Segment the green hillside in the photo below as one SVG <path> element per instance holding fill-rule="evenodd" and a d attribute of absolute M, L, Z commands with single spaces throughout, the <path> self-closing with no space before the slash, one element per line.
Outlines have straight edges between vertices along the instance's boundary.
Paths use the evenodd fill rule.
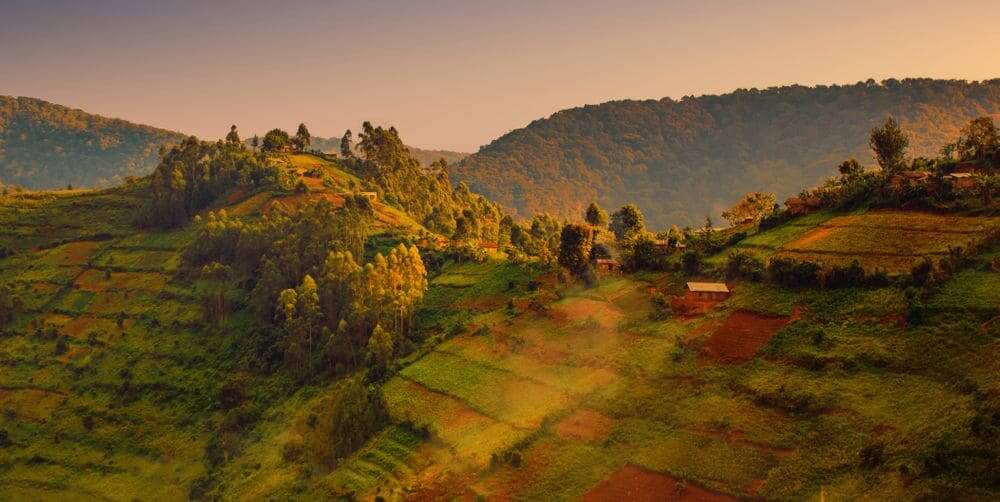
<path fill-rule="evenodd" d="M 178 143 L 185 137 L 181 134 L 151 127 L 99 116 L 32 98 L 0 96 L 0 183 L 36 189 L 61 188 L 71 185 L 79 187 L 110 186 L 121 184 L 127 176 L 145 176 L 158 162 L 158 151 L 162 145 Z"/>
<path fill-rule="evenodd" d="M 521 225 L 463 185 L 453 188 L 445 170 L 427 169 L 408 154 L 396 130 L 363 125 L 357 158 L 249 151 L 235 135 L 221 143 L 188 139 L 166 152 L 151 175 L 108 190 L 5 191 L 0 199 L 0 497 L 15 500 L 626 500 L 671 497 L 681 500 L 994 500 L 1000 492 L 1000 218 L 1000 202 L 990 196 L 1000 158 L 1000 137 L 981 120 L 967 125 L 958 155 L 870 172 L 846 167 L 832 182 L 804 191 L 810 207 L 765 208 L 735 226 L 654 233 L 634 206 L 603 214 L 596 208 L 564 225 L 542 214 Z M 726 284 L 730 295 L 709 299 L 687 292 L 687 282 Z M 965 190 L 946 175 L 975 164 L 977 185 Z"/>
<path fill-rule="evenodd" d="M 460 163 L 452 175 L 524 218 L 546 210 L 560 217 L 577 216 L 592 199 L 612 208 L 636 202 L 656 225 L 699 225 L 707 215 L 715 218 L 748 189 L 777 193 L 779 201 L 819 182 L 842 160 L 852 156 L 869 164 L 868 132 L 888 115 L 895 116 L 912 135 L 912 155 L 934 157 L 943 145 L 957 137 L 958 129 L 973 117 L 1000 113 L 1000 81 L 977 82 L 908 79 L 817 87 L 789 86 L 766 89 L 741 89 L 729 94 L 642 101 L 617 101 L 564 110 L 500 137 Z"/>

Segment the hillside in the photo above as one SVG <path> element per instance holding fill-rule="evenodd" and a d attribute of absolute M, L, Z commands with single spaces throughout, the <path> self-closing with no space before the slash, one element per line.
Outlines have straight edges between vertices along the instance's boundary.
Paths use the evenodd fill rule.
<path fill-rule="evenodd" d="M 411 146 L 407 146 L 411 156 L 424 165 L 429 165 L 442 158 L 449 164 L 453 164 L 470 155 L 468 153 L 445 150 L 432 150 L 419 148 Z M 340 154 L 340 144 L 341 138 L 337 137 L 324 138 L 320 137 L 313 137 L 311 147 L 322 152 Z"/>
<path fill-rule="evenodd" d="M 715 218 L 733 201 L 749 190 L 776 192 L 779 201 L 828 176 L 843 159 L 853 156 L 865 164 L 872 164 L 868 142 L 870 130 L 888 115 L 896 117 L 911 136 L 912 155 L 931 156 L 957 137 L 958 129 L 975 116 L 1000 113 L 1000 80 L 978 83 L 921 79 L 837 86 L 791 86 L 761 90 L 738 90 L 730 94 L 643 101 L 616 101 L 561 111 L 501 137 L 458 164 L 451 175 L 524 217 L 546 210 L 563 217 L 578 217 L 591 200 L 612 208 L 634 201 L 647 213 L 654 226 L 700 224 L 708 214 Z"/>
<path fill-rule="evenodd" d="M 380 387 L 389 421 L 354 453 L 329 460 L 332 412 L 344 398 L 349 375 L 302 386 L 291 379 L 276 342 L 241 308 L 219 326 L 204 320 L 212 285 L 184 274 L 183 255 L 197 237 L 195 228 L 134 232 L 130 215 L 141 208 L 142 186 L 109 190 L 18 194 L 0 198 L 0 219 L 12 230 L 0 242 L 16 254 L 0 260 L 0 285 L 9 284 L 24 298 L 26 310 L 0 336 L 0 357 L 7 369 L 0 378 L 2 483 L 8 496 L 23 500 L 189 498 L 313 500 L 342 496 L 363 500 L 434 500 L 460 498 L 614 501 L 676 492 L 680 500 L 815 499 L 822 491 L 828 499 L 993 499 L 1000 489 L 990 417 L 997 416 L 998 332 L 988 321 L 1000 303 L 1000 273 L 985 266 L 998 255 L 994 248 L 929 292 L 926 318 L 915 325 L 902 321 L 909 308 L 901 286 L 801 289 L 754 281 L 736 281 L 733 296 L 704 315 L 661 317 L 650 289 L 680 295 L 686 278 L 675 272 L 642 272 L 602 278 L 595 287 L 563 282 L 546 266 L 503 261 L 447 262 L 433 276 L 417 316 L 420 346 L 397 363 Z M 967 229 L 997 225 L 996 218 L 873 212 L 839 216 L 828 211 L 798 218 L 747 238 L 744 249 L 795 250 L 810 234 L 824 229 L 881 226 L 888 241 L 902 243 L 919 227 Z M 251 223 L 271 205 L 303 203 L 280 193 L 257 196 L 235 190 L 214 206 Z M 298 175 L 317 166 L 337 184 L 353 181 L 351 172 L 311 156 L 293 156 L 285 168 Z M 877 260 L 893 249 L 867 248 L 860 256 Z M 326 198 L 318 183 L 310 199 Z M 941 230 L 941 239 L 963 238 Z"/>
<path fill-rule="evenodd" d="M 121 183 L 128 176 L 142 176 L 148 174 L 159 161 L 158 152 L 161 145 L 179 142 L 185 137 L 178 133 L 131 123 L 124 120 L 107 118 L 32 98 L 0 96 L 0 179 L 3 183 L 35 189 L 74 186 L 109 186 Z"/>
<path fill-rule="evenodd" d="M 957 161 L 940 157 L 924 167 L 937 172 L 911 185 L 893 185 L 885 172 L 845 172 L 836 182 L 809 191 L 821 202 L 803 215 L 789 207 L 722 231 L 684 232 L 684 245 L 659 247 L 637 217 L 611 226 L 567 224 L 537 215 L 528 228 L 506 218 L 496 205 L 409 157 L 397 132 L 364 124 L 359 158 L 250 152 L 237 141 L 203 142 L 191 137 L 169 150 L 150 176 L 103 190 L 7 191 L 0 195 L 0 426 L 0 497 L 16 500 L 588 500 L 996 500 L 1000 494 L 1000 202 L 943 177 Z M 1000 158 L 1000 139 L 991 133 L 982 163 L 992 169 Z M 615 247 L 618 267 L 599 269 L 597 247 Z M 726 292 L 712 298 L 696 295 L 689 284 L 708 282 Z"/>

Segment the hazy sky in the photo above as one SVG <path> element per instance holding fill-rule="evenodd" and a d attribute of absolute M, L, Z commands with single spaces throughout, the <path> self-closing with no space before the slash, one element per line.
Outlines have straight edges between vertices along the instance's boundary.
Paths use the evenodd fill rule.
<path fill-rule="evenodd" d="M 365 121 L 396 125 L 407 143 L 422 147 L 472 151 L 508 131 L 564 108 L 614 99 L 675 97 L 785 84 L 852 83 L 861 80 L 912 76 L 977 80 L 1000 77 L 1000 0 L 730 1 L 458 1 L 250 2 L 0 0 L 0 94 L 32 96 L 93 112 L 212 138 L 223 136 L 232 122 L 246 135 L 305 122 L 314 135 L 336 135 Z"/>

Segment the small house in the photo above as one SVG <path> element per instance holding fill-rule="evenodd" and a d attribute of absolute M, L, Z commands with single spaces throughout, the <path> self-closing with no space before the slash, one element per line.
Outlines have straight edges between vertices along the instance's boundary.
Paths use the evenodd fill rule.
<path fill-rule="evenodd" d="M 358 193 L 360 194 L 360 195 L 366 198 L 373 203 L 377 202 L 378 200 L 378 196 L 377 192 L 371 191 L 363 191 Z"/>
<path fill-rule="evenodd" d="M 976 182 L 973 173 L 967 172 L 956 172 L 943 177 L 951 183 L 953 189 L 958 190 L 971 190 L 975 188 Z"/>
<path fill-rule="evenodd" d="M 822 206 L 822 202 L 816 195 L 804 198 L 800 197 L 792 197 L 786 200 L 785 204 L 789 212 L 793 215 L 802 215 L 807 214 Z"/>
<path fill-rule="evenodd" d="M 978 161 L 967 161 L 959 162 L 953 170 L 951 174 L 974 174 L 980 172 L 983 168 L 982 164 Z"/>
<path fill-rule="evenodd" d="M 727 285 L 723 283 L 689 282 L 686 285 L 686 291 L 685 298 L 700 301 L 722 301 L 728 299 L 730 295 L 730 291 Z"/>
<path fill-rule="evenodd" d="M 480 244 L 480 248 L 488 252 L 499 252 L 499 247 L 497 242 L 491 242 L 482 241 Z"/>
<path fill-rule="evenodd" d="M 616 275 L 621 273 L 621 266 L 618 260 L 602 258 L 596 260 L 595 267 L 598 273 L 604 275 Z"/>

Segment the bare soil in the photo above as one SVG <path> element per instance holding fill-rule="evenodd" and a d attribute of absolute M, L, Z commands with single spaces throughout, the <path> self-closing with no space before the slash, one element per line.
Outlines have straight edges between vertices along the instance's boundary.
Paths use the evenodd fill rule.
<path fill-rule="evenodd" d="M 565 439 L 588 441 L 599 441 L 605 439 L 612 430 L 614 423 L 612 419 L 601 414 L 590 410 L 581 409 L 559 422 L 555 427 L 556 434 Z"/>
<path fill-rule="evenodd" d="M 602 481 L 584 495 L 583 500 L 588 502 L 619 501 L 628 501 L 639 502 L 643 501 L 658 502 L 674 501 L 695 502 L 736 501 L 735 497 L 713 491 L 692 483 L 686 483 L 666 474 L 655 472 L 631 465 L 626 465 Z"/>
<path fill-rule="evenodd" d="M 738 311 L 731 314 L 707 341 L 702 350 L 703 355 L 718 362 L 727 363 L 736 363 L 750 360 L 754 357 L 758 350 L 768 343 L 772 336 L 790 321 L 791 317 L 767 317 L 744 311 Z"/>

